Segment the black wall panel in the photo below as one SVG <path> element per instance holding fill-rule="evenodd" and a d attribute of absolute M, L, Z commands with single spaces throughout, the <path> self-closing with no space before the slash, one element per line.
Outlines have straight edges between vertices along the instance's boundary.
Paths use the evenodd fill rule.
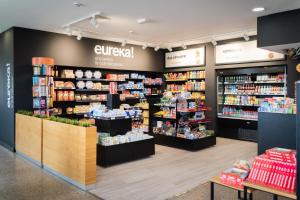
<path fill-rule="evenodd" d="M 15 143 L 14 124 L 14 93 L 13 87 L 14 89 L 13 80 L 14 74 L 13 51 L 13 30 L 11 29 L 1 34 L 0 35 L 0 144 L 11 150 L 14 150 Z"/>
<path fill-rule="evenodd" d="M 300 28 L 300 9 L 279 13 L 274 14 L 261 17 L 258 17 L 257 22 L 258 47 L 269 47 L 279 45 L 283 45 L 296 43 L 300 43 L 300 34 L 299 36 Z"/>

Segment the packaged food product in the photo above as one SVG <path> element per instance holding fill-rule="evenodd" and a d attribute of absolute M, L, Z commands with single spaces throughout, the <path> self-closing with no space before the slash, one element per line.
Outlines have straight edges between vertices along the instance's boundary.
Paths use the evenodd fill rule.
<path fill-rule="evenodd" d="M 63 101 L 69 101 L 69 92 L 68 91 L 64 91 L 63 96 Z"/>

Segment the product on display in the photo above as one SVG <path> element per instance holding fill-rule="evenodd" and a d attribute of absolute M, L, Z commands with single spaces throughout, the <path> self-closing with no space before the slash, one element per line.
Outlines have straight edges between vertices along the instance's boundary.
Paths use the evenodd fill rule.
<path fill-rule="evenodd" d="M 162 85 L 163 83 L 162 78 L 153 78 L 155 79 L 149 78 L 145 78 L 144 83 L 146 85 Z"/>
<path fill-rule="evenodd" d="M 239 160 L 234 163 L 234 167 L 227 169 L 222 172 L 221 171 L 220 180 L 222 184 L 223 182 L 223 184 L 235 187 L 242 189 L 243 187 L 243 183 L 246 179 L 249 173 L 251 164 L 248 161 L 244 160 Z"/>
<path fill-rule="evenodd" d="M 119 144 L 127 143 L 144 140 L 153 138 L 153 136 L 151 136 L 142 132 L 130 131 L 132 132 L 129 132 L 124 135 L 119 135 L 112 137 L 108 136 L 110 135 L 105 133 L 100 133 L 100 135 L 98 141 L 99 141 L 98 143 L 104 146 L 118 145 Z"/>
<path fill-rule="evenodd" d="M 37 115 L 45 116 L 46 115 L 50 116 L 51 112 L 52 112 L 51 108 L 53 108 L 53 98 L 55 98 L 54 86 L 54 82 L 53 77 L 55 72 L 54 71 L 54 63 L 53 59 L 49 58 L 32 58 L 33 71 L 32 84 L 32 90 L 33 104 L 34 114 Z M 52 65 L 41 64 L 43 61 L 48 64 L 51 63 Z M 47 62 L 50 61 L 52 62 Z"/>
<path fill-rule="evenodd" d="M 274 97 L 272 98 L 265 98 L 261 103 L 259 108 L 259 112 L 267 112 L 278 113 L 295 114 L 296 112 L 296 106 L 294 102 L 294 99 L 286 97 Z"/>
<path fill-rule="evenodd" d="M 256 111 L 250 110 L 239 108 L 237 108 L 233 106 L 224 106 L 222 110 L 222 116 L 229 117 L 243 118 L 248 119 L 252 119 L 257 120 L 258 116 L 258 112 Z"/>
<path fill-rule="evenodd" d="M 288 192 L 296 192 L 296 158 L 295 151 L 293 150 L 278 148 L 272 148 L 274 149 L 267 150 L 266 153 L 256 157 L 251 168 L 251 170 L 247 180 L 252 183 L 269 187 L 273 188 L 277 190 L 282 190 Z"/>

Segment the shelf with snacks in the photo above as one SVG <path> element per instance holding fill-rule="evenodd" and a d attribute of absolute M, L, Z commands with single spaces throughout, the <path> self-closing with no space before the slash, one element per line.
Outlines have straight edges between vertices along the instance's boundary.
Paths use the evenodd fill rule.
<path fill-rule="evenodd" d="M 243 68 L 231 69 L 217 70 L 217 116 L 218 120 L 217 124 L 220 136 L 238 139 L 256 141 L 257 139 L 257 128 L 258 110 L 261 104 L 267 99 L 274 97 L 285 97 L 287 93 L 286 80 L 286 66 L 271 66 L 269 67 L 261 67 Z"/>
<path fill-rule="evenodd" d="M 197 150 L 211 146 L 216 144 L 216 140 L 213 131 L 207 129 L 206 124 L 212 122 L 207 119 L 205 112 L 212 110 L 206 106 L 204 102 L 199 99 L 195 99 L 195 101 L 189 101 L 185 100 L 191 98 L 191 93 L 187 92 L 183 92 L 175 97 L 169 93 L 166 93 L 166 95 L 171 95 L 162 97 L 159 103 L 154 104 L 157 110 L 152 117 L 154 122 L 152 127 L 152 131 L 156 140 L 156 143 L 163 145 L 172 146 L 178 148 L 182 148 L 190 150 Z M 200 146 L 194 145 L 202 143 Z"/>
<path fill-rule="evenodd" d="M 51 115 L 51 110 L 53 106 L 53 99 L 54 83 L 53 76 L 55 75 L 54 68 L 54 60 L 51 58 L 32 58 L 33 73 L 32 78 L 32 90 L 33 106 L 34 114 L 43 116 L 47 116 Z"/>

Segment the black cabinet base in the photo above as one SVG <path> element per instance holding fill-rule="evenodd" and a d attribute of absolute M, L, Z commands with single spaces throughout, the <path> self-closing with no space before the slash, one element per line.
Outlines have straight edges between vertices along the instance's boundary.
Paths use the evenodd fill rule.
<path fill-rule="evenodd" d="M 214 136 L 193 140 L 191 140 L 183 138 L 175 137 L 159 134 L 154 134 L 155 139 L 155 143 L 161 145 L 178 148 L 187 150 L 191 151 L 195 151 L 210 147 L 216 145 L 216 137 Z"/>
<path fill-rule="evenodd" d="M 139 159 L 148 157 L 155 154 L 155 147 L 154 138 L 133 142 L 109 146 L 105 146 L 98 144 L 97 145 L 97 165 L 101 166 L 106 167 L 113 165 L 127 162 Z"/>

